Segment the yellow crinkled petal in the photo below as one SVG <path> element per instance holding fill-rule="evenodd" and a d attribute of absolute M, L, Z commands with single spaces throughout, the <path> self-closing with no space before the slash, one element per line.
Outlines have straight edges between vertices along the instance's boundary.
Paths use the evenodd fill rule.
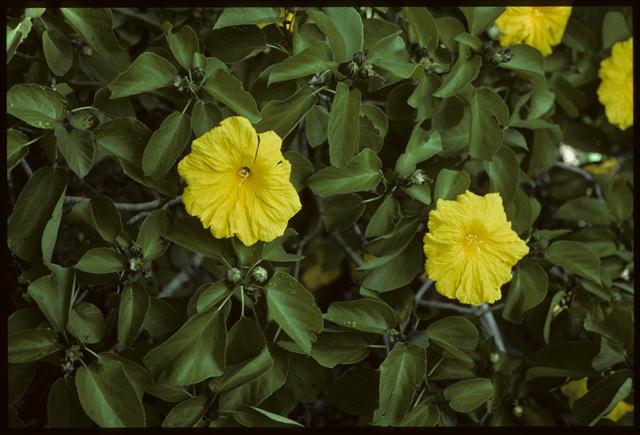
<path fill-rule="evenodd" d="M 570 408 L 572 408 L 575 401 L 579 399 L 587 393 L 588 389 L 587 384 L 588 379 L 589 378 L 585 377 L 577 380 L 571 381 L 567 383 L 561 387 L 561 391 L 567 398 Z"/>
<path fill-rule="evenodd" d="M 599 74 L 601 83 L 597 91 L 599 100 L 604 105 L 607 118 L 611 124 L 618 126 L 622 131 L 633 125 L 633 37 L 625 41 L 614 44 L 612 48 L 611 56 L 603 60 L 600 65 Z"/>
<path fill-rule="evenodd" d="M 509 46 L 521 43 L 525 43 L 536 48 L 545 56 L 551 54 L 553 46 L 557 45 L 561 42 L 572 8 L 563 6 L 559 7 L 507 7 L 505 11 L 495 22 L 501 33 L 500 42 L 502 46 Z"/>
<path fill-rule="evenodd" d="M 624 415 L 634 410 L 634 405 L 628 403 L 624 401 L 619 401 L 616 405 L 612 411 L 603 418 L 607 418 L 616 422 L 620 420 Z"/>
<path fill-rule="evenodd" d="M 178 165 L 179 174 L 188 184 L 183 194 L 183 201 L 189 214 L 200 218 L 205 228 L 209 228 L 216 238 L 225 238 L 237 236 L 247 247 L 259 241 L 271 241 L 284 233 L 289 219 L 301 209 L 298 195 L 290 181 L 291 165 L 280 152 L 281 140 L 276 133 L 271 131 L 257 135 L 251 123 L 245 118 L 236 116 L 225 119 L 221 124 L 194 141 L 191 152 Z"/>
<path fill-rule="evenodd" d="M 584 166 L 583 169 L 592 174 L 597 175 L 604 175 L 608 174 L 612 172 L 617 168 L 619 164 L 618 160 L 614 157 L 610 157 L 598 164 L 589 164 Z"/>
<path fill-rule="evenodd" d="M 424 253 L 427 258 L 425 266 L 427 274 L 435 283 L 437 291 L 448 298 L 457 299 L 461 302 L 476 305 L 484 303 L 492 303 L 501 298 L 500 286 L 511 280 L 511 268 L 530 250 L 511 228 L 511 224 L 506 218 L 500 195 L 496 193 L 480 196 L 467 191 L 455 200 L 438 200 L 435 210 L 430 211 L 428 225 L 429 231 L 424 238 Z"/>

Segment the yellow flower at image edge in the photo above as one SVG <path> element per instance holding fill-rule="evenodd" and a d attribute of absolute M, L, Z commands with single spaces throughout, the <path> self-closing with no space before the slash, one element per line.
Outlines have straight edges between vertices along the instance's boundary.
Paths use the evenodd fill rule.
<path fill-rule="evenodd" d="M 191 152 L 178 164 L 178 172 L 187 184 L 183 194 L 183 202 L 188 213 L 199 218 L 205 228 L 209 228 L 215 238 L 227 238 L 237 236 L 247 247 L 259 241 L 271 241 L 284 233 L 289 219 L 302 208 L 297 192 L 290 181 L 291 165 L 283 156 L 280 150 L 282 139 L 273 130 L 257 134 L 250 121 L 243 117 L 235 116 L 224 119 L 220 125 L 193 141 Z"/>
<path fill-rule="evenodd" d="M 285 8 L 279 8 L 279 16 L 282 20 L 274 22 L 268 22 L 257 24 L 257 26 L 261 29 L 269 25 L 274 23 L 278 26 L 286 29 L 290 32 L 293 32 L 295 16 L 294 13 L 289 11 Z"/>
<path fill-rule="evenodd" d="M 561 43 L 572 8 L 564 6 L 541 7 L 506 7 L 505 12 L 496 19 L 496 25 L 501 33 L 500 40 L 501 46 L 509 46 L 521 43 L 536 47 L 545 57 L 552 53 L 552 47 Z"/>
<path fill-rule="evenodd" d="M 571 381 L 561 387 L 561 391 L 567 398 L 570 408 L 573 408 L 574 403 L 588 392 L 588 388 L 587 384 L 588 378 L 586 377 L 580 379 Z M 633 411 L 634 407 L 633 405 L 621 400 L 616 405 L 608 414 L 603 417 L 611 420 L 615 422 L 619 421 L 626 413 Z"/>
<path fill-rule="evenodd" d="M 455 200 L 437 200 L 436 209 L 429 212 L 428 231 L 424 238 L 424 252 L 426 256 L 426 273 L 435 282 L 436 290 L 446 297 L 470 304 L 492 303 L 501 298 L 500 286 L 511 280 L 511 269 L 530 250 L 512 229 L 504 210 L 499 193 L 491 193 L 481 197 L 467 190 Z"/>
<path fill-rule="evenodd" d="M 607 118 L 611 124 L 618 126 L 622 131 L 633 125 L 633 37 L 626 41 L 617 43 L 613 45 L 610 57 L 604 59 L 601 63 L 599 71 L 599 75 L 601 83 L 597 91 L 599 100 L 604 106 Z"/>

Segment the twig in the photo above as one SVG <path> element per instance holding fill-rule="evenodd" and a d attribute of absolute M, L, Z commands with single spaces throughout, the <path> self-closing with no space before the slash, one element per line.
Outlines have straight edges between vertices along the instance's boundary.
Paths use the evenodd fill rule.
<path fill-rule="evenodd" d="M 165 298 L 170 297 L 186 282 L 190 279 L 190 275 L 201 265 L 203 260 L 203 256 L 196 252 L 192 258 L 191 264 L 184 269 L 171 280 L 165 288 L 156 296 L 160 298 Z"/>
<path fill-rule="evenodd" d="M 297 255 L 302 255 L 304 248 L 320 231 L 322 229 L 320 215 L 318 214 L 313 230 L 304 237 L 300 242 L 297 249 Z M 298 260 L 294 267 L 294 276 L 297 280 L 299 277 L 301 261 L 303 260 Z"/>
<path fill-rule="evenodd" d="M 420 301 L 428 289 L 430 288 L 433 283 L 433 281 L 429 279 L 426 279 L 425 281 L 416 293 L 416 294 L 414 299 L 417 304 Z"/>
<path fill-rule="evenodd" d="M 23 169 L 27 175 L 29 177 L 31 177 L 33 175 L 33 171 L 30 166 L 26 161 L 25 159 L 21 159 L 20 162 L 20 164 Z"/>
<path fill-rule="evenodd" d="M 359 267 L 363 266 L 364 264 L 363 260 L 360 257 L 344 240 L 337 232 L 331 232 L 332 236 L 334 237 L 347 253 L 356 264 Z"/>
<path fill-rule="evenodd" d="M 458 312 L 465 314 L 477 314 L 477 309 L 467 308 L 459 305 L 443 302 L 428 300 L 424 301 L 420 299 L 417 303 L 418 305 L 434 307 L 435 308 L 446 309 Z"/>
<path fill-rule="evenodd" d="M 127 223 L 132 224 L 150 214 L 152 212 L 148 211 L 143 211 L 131 217 Z M 181 195 L 168 201 L 162 206 L 162 210 L 166 210 L 170 207 L 181 202 L 182 201 L 182 197 Z"/>
<path fill-rule="evenodd" d="M 163 199 L 157 199 L 152 201 L 141 203 L 115 203 L 116 208 L 120 210 L 130 211 L 134 211 L 149 210 L 156 208 L 162 204 Z M 76 203 L 84 200 L 88 200 L 90 198 L 75 196 L 65 196 L 65 203 Z"/>
<path fill-rule="evenodd" d="M 474 311 L 480 311 L 481 315 L 480 317 L 480 321 L 487 336 L 493 337 L 497 347 L 502 353 L 507 353 L 506 347 L 501 333 L 499 329 L 496 321 L 492 311 L 487 303 L 481 305 L 480 309 L 474 309 Z"/>

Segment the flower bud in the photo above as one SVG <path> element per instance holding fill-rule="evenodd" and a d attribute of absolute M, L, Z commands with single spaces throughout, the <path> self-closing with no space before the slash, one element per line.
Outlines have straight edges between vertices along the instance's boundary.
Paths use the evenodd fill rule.
<path fill-rule="evenodd" d="M 523 407 L 518 404 L 517 404 L 513 407 L 512 411 L 513 415 L 517 417 L 518 417 L 522 416 L 524 411 Z"/>
<path fill-rule="evenodd" d="M 226 271 L 226 278 L 231 284 L 235 284 L 239 283 L 242 279 L 242 273 L 240 269 L 234 267 Z"/>
<path fill-rule="evenodd" d="M 130 270 L 135 272 L 140 271 L 143 267 L 144 265 L 142 259 L 137 257 L 136 257 L 129 259 L 129 266 Z"/>
<path fill-rule="evenodd" d="M 492 364 L 496 364 L 499 362 L 500 358 L 500 354 L 496 352 L 492 352 L 489 357 L 490 361 Z"/>
<path fill-rule="evenodd" d="M 93 54 L 93 50 L 91 47 L 84 45 L 82 48 L 82 53 L 87 56 L 91 56 Z"/>
<path fill-rule="evenodd" d="M 427 180 L 427 177 L 421 169 L 416 169 L 413 174 L 409 177 L 409 181 L 411 185 L 420 185 L 424 184 Z"/>
<path fill-rule="evenodd" d="M 268 277 L 268 273 L 266 269 L 260 266 L 258 266 L 252 270 L 251 277 L 254 281 L 260 284 L 261 284 L 267 281 Z"/>
<path fill-rule="evenodd" d="M 365 54 L 362 52 L 356 52 L 353 57 L 353 61 L 359 66 L 363 64 L 365 60 Z"/>

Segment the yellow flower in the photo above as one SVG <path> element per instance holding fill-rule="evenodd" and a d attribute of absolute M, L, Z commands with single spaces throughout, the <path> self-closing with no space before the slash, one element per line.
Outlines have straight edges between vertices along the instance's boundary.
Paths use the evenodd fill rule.
<path fill-rule="evenodd" d="M 606 175 L 614 171 L 618 166 L 618 160 L 614 157 L 610 157 L 598 164 L 589 164 L 584 166 L 584 170 L 592 174 L 597 175 Z"/>
<path fill-rule="evenodd" d="M 570 409 L 572 408 L 575 401 L 585 395 L 588 391 L 587 382 L 589 378 L 585 377 L 580 379 L 569 382 L 561 387 L 561 392 L 567 397 Z"/>
<path fill-rule="evenodd" d="M 628 127 L 633 125 L 633 37 L 626 41 L 613 44 L 611 56 L 603 60 L 600 65 L 599 74 L 601 82 L 597 92 L 599 100 L 604 106 L 606 115 L 610 123 L 616 125 L 623 131 Z"/>
<path fill-rule="evenodd" d="M 268 242 L 283 234 L 289 219 L 302 208 L 297 192 L 290 181 L 291 165 L 283 156 L 280 150 L 282 140 L 273 130 L 257 134 L 250 121 L 243 117 L 235 116 L 224 119 L 220 125 L 193 141 L 191 152 L 178 164 L 178 172 L 188 185 L 183 192 L 183 201 L 189 214 L 200 218 L 205 228 L 209 228 L 216 238 L 227 238 L 236 236 L 247 246 L 252 245 L 259 240 Z"/>
<path fill-rule="evenodd" d="M 505 11 L 495 22 L 501 33 L 500 42 L 502 46 L 510 46 L 523 42 L 538 49 L 545 56 L 551 54 L 553 46 L 557 45 L 561 42 L 571 11 L 572 7 L 507 7 Z"/>
<path fill-rule="evenodd" d="M 624 401 L 619 401 L 611 412 L 603 417 L 617 422 L 623 417 L 623 416 L 629 412 L 633 411 L 634 407 L 632 404 L 629 404 Z"/>
<path fill-rule="evenodd" d="M 424 252 L 426 256 L 426 271 L 430 279 L 436 282 L 436 291 L 449 298 L 457 299 L 461 302 L 476 305 L 484 303 L 492 303 L 501 298 L 500 286 L 511 280 L 511 268 L 530 250 L 511 228 L 511 224 L 507 220 L 500 195 L 496 193 L 479 196 L 467 190 L 464 194 L 458 195 L 456 200 L 437 200 L 436 209 L 429 212 L 428 231 L 424 238 Z"/>
<path fill-rule="evenodd" d="M 327 259 L 325 255 L 325 246 L 319 239 L 315 239 L 310 244 L 305 255 L 307 259 L 307 267 L 302 275 L 302 281 L 304 285 L 312 291 L 324 286 L 330 284 L 340 277 L 342 273 L 341 262 L 338 263 L 331 257 Z"/>
<path fill-rule="evenodd" d="M 262 29 L 268 25 L 275 23 L 278 26 L 286 28 L 289 32 L 293 32 L 294 26 L 295 17 L 293 12 L 289 11 L 285 8 L 279 8 L 279 16 L 281 19 L 280 21 L 268 22 L 257 24 L 258 27 Z"/>
<path fill-rule="evenodd" d="M 585 377 L 574 381 L 571 381 L 561 387 L 562 393 L 567 397 L 570 408 L 573 408 L 574 403 L 588 392 L 587 382 L 588 378 Z M 634 407 L 633 405 L 621 400 L 616 405 L 611 412 L 603 417 L 612 420 L 616 422 L 620 420 L 623 416 L 629 412 L 633 411 Z"/>

